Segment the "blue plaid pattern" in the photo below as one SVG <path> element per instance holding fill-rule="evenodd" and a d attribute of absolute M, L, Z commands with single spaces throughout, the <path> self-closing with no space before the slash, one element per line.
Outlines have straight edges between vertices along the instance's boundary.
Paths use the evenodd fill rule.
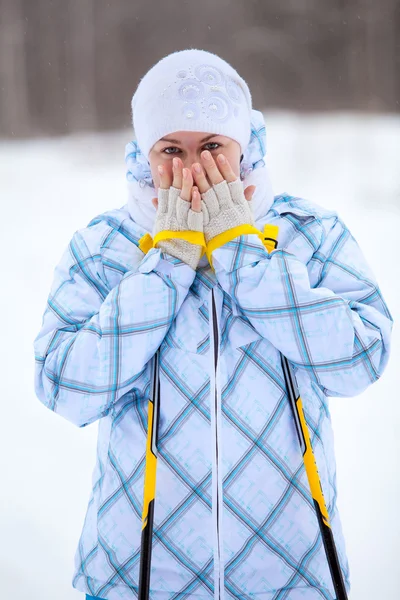
<path fill-rule="evenodd" d="M 292 362 L 298 383 L 346 585 L 350 591 L 349 565 L 336 500 L 336 470 L 328 396 L 356 396 L 381 376 L 389 359 L 392 319 L 375 279 L 354 238 L 337 214 L 300 198 L 277 196 L 263 223 L 279 224 L 279 246 L 269 255 L 256 235 L 241 235 L 213 253 L 215 273 L 206 264 L 195 272 L 182 262 L 153 248 L 145 257 L 137 246 L 142 233 L 124 208 L 104 213 L 75 233 L 56 270 L 40 332 L 35 340 L 35 390 L 40 402 L 81 428 L 99 420 L 99 441 L 91 496 L 76 552 L 72 586 L 90 596 L 111 600 L 137 598 L 149 385 L 149 360 L 160 346 L 161 411 L 150 597 L 156 599 L 213 598 L 217 585 L 216 557 L 213 455 L 211 428 L 214 407 L 210 379 L 210 294 L 213 289 L 218 313 L 220 346 L 219 375 L 220 413 L 219 468 L 223 494 L 223 510 L 219 520 L 225 598 L 276 600 L 335 599 L 333 588 L 284 383 L 279 350 Z"/>

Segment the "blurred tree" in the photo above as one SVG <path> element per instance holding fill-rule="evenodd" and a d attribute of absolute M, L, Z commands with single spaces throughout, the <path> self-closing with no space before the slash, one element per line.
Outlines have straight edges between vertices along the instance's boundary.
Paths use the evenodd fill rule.
<path fill-rule="evenodd" d="M 68 26 L 69 34 L 66 40 L 66 52 L 68 67 L 67 72 L 66 91 L 68 128 L 72 130 L 87 129 L 92 130 L 97 128 L 98 124 L 97 113 L 96 79 L 98 75 L 97 64 L 95 21 L 95 0 L 80 0 L 70 3 L 68 14 Z"/>
<path fill-rule="evenodd" d="M 250 86 L 254 106 L 259 109 L 329 110 L 346 109 L 384 111 L 399 111 L 400 83 L 399 66 L 400 0 L 353 0 L 288 0 L 283 3 L 278 0 L 203 0 L 199 3 L 182 0 L 157 1 L 91 0 L 0 0 L 0 133 L 4 136 L 22 136 L 65 133 L 71 131 L 130 127 L 130 99 L 140 79 L 151 66 L 168 53 L 189 47 L 206 49 L 223 57 L 241 73 Z"/>
<path fill-rule="evenodd" d="M 23 15 L 22 0 L 16 0 L 12 2 L 2 0 L 0 7 L 0 117 L 1 127 L 6 134 L 16 136 L 30 134 L 30 122 L 28 92 L 28 84 L 24 50 L 26 30 Z"/>

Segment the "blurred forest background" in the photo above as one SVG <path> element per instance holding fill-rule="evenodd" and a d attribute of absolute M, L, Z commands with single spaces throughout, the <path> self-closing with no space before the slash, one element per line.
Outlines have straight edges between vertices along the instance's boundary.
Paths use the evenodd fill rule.
<path fill-rule="evenodd" d="M 217 53 L 233 65 L 249 84 L 253 97 L 253 106 L 260 110 L 280 109 L 302 111 L 352 110 L 395 113 L 400 111 L 400 4 L 398 0 L 267 0 L 175 0 L 150 2 L 146 0 L 0 0 L 0 134 L 3 138 L 61 134 L 77 131 L 106 131 L 130 126 L 130 99 L 140 79 L 153 64 L 170 52 L 188 47 L 201 48 Z"/>

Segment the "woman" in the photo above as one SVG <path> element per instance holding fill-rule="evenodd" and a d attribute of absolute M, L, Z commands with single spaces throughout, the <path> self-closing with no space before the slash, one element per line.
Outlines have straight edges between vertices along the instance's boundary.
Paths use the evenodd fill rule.
<path fill-rule="evenodd" d="M 37 397 L 48 407 L 81 428 L 100 419 L 97 459 L 93 477 L 93 488 L 75 558 L 73 586 L 89 596 L 111 600 L 137 598 L 138 588 L 147 422 L 152 359 L 160 348 L 160 415 L 150 597 L 155 599 L 192 598 L 335 599 L 335 595 L 281 366 L 281 354 L 289 359 L 297 380 L 346 589 L 350 589 L 348 561 L 336 501 L 336 469 L 328 396 L 347 397 L 358 395 L 381 376 L 388 362 L 393 320 L 359 246 L 336 212 L 288 194 L 273 197 L 265 167 L 265 124 L 261 113 L 253 109 L 248 85 L 226 61 L 204 50 L 188 49 L 165 57 L 142 78 L 131 102 L 136 140 L 127 146 L 129 201 L 124 207 L 102 213 L 74 235 L 57 268 L 41 330 L 35 340 Z M 279 227 L 277 248 L 269 252 L 260 233 L 268 223 Z"/>

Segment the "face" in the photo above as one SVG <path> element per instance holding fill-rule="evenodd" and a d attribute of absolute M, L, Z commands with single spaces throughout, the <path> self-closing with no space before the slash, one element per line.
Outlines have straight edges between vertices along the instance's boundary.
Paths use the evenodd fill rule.
<path fill-rule="evenodd" d="M 175 156 L 179 157 L 182 161 L 183 167 L 191 169 L 194 163 L 198 163 L 202 164 L 201 153 L 205 150 L 209 150 L 215 160 L 220 153 L 223 153 L 228 160 L 237 177 L 240 175 L 240 158 L 241 156 L 239 143 L 231 138 L 216 134 L 208 134 L 204 132 L 184 131 L 179 131 L 166 135 L 154 144 L 149 154 L 149 160 L 152 176 L 156 191 L 159 189 L 159 176 L 157 168 L 160 164 L 164 166 L 172 177 L 172 161 Z"/>

